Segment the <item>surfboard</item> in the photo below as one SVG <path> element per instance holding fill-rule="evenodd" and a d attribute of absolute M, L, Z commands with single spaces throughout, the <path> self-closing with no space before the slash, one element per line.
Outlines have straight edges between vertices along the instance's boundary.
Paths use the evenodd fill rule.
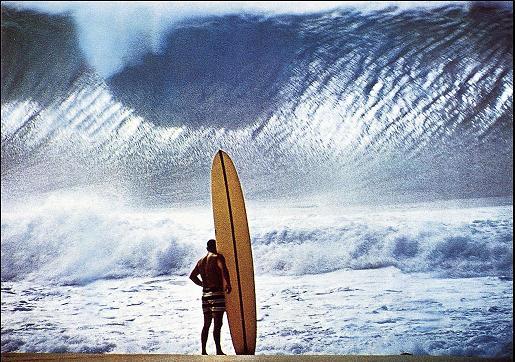
<path fill-rule="evenodd" d="M 225 296 L 227 317 L 234 349 L 237 354 L 254 354 L 256 342 L 256 306 L 253 262 L 251 244 L 243 193 L 234 163 L 226 153 L 220 150 L 215 156 L 212 163 L 211 178 L 212 204 L 213 210 L 217 251 L 224 256 L 230 276 L 232 291 Z"/>

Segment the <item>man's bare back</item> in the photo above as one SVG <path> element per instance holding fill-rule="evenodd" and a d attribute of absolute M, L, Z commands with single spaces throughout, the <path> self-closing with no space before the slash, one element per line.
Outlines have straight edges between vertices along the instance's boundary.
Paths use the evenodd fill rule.
<path fill-rule="evenodd" d="M 199 260 L 191 274 L 190 277 L 195 283 L 201 286 L 205 289 L 218 290 L 223 290 L 223 280 L 226 279 L 226 291 L 230 293 L 230 283 L 227 269 L 225 264 L 225 260 L 223 256 L 209 251 L 208 254 Z M 200 275 L 201 279 L 200 281 L 196 276 Z"/>
<path fill-rule="evenodd" d="M 201 277 L 203 287 L 211 289 L 223 289 L 223 277 L 222 275 L 223 267 L 221 264 L 225 262 L 221 260 L 223 256 L 216 254 L 212 253 L 208 253 L 206 256 L 199 260 L 197 267 Z"/>

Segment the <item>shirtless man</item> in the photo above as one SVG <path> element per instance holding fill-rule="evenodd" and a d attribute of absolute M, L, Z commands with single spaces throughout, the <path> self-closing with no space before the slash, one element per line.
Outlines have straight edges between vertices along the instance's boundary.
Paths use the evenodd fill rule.
<path fill-rule="evenodd" d="M 196 284 L 203 287 L 202 306 L 204 317 L 204 324 L 201 335 L 202 352 L 203 356 L 207 354 L 206 349 L 208 334 L 212 319 L 214 319 L 214 326 L 213 335 L 217 351 L 217 355 L 224 355 L 221 348 L 220 339 L 223 315 L 225 308 L 225 300 L 223 286 L 223 280 L 225 280 L 227 293 L 231 293 L 231 288 L 230 279 L 223 255 L 217 253 L 215 240 L 211 239 L 207 243 L 208 254 L 199 260 L 190 275 L 190 279 Z"/>

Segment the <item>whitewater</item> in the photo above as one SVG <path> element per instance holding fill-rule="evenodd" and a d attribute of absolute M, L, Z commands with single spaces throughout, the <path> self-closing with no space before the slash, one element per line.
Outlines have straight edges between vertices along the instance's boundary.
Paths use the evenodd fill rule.
<path fill-rule="evenodd" d="M 504 2 L 493 6 L 463 2 L 421 6 L 337 6 L 301 11 L 282 6 L 266 10 L 245 5 L 192 9 L 172 3 L 166 6 L 135 4 L 122 11 L 114 4 L 103 4 L 97 16 L 93 4 L 2 3 L 1 204 L 1 352 L 199 353 L 202 322 L 199 288 L 188 279 L 189 272 L 205 251 L 205 242 L 214 236 L 209 184 L 211 161 L 218 148 L 227 151 L 236 164 L 246 198 L 256 276 L 258 331 L 256 354 L 398 354 L 474 356 L 513 356 L 513 9 Z M 222 332 L 222 346 L 227 353 L 233 353 L 226 319 Z M 141 13 L 153 18 L 153 22 L 142 21 Z"/>
<path fill-rule="evenodd" d="M 418 354 L 504 356 L 511 353 L 512 321 L 512 205 L 506 205 L 506 200 L 476 200 L 378 208 L 360 207 L 328 207 L 324 205 L 297 203 L 281 208 L 252 203 L 248 206 L 256 271 L 258 331 L 257 353 L 302 354 Z M 64 209 L 49 199 L 43 209 L 18 210 L 16 214 L 2 214 L 2 351 L 169 353 L 198 353 L 198 333 L 202 326 L 199 289 L 186 277 L 204 252 L 204 243 L 212 234 L 211 210 L 207 207 L 150 210 L 123 210 L 111 204 L 100 208 L 98 200 L 73 209 Z M 233 352 L 228 331 L 224 328 L 224 350 Z"/>

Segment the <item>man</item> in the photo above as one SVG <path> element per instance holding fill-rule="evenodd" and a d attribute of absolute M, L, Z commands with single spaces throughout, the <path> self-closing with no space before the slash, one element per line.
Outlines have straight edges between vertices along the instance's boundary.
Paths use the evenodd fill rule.
<path fill-rule="evenodd" d="M 225 308 L 225 299 L 223 287 L 223 282 L 225 279 L 227 293 L 231 293 L 231 288 L 230 279 L 223 255 L 217 253 L 215 240 L 212 239 L 207 242 L 207 255 L 199 260 L 190 275 L 190 279 L 196 284 L 203 287 L 202 306 L 204 317 L 204 324 L 201 335 L 202 354 L 207 356 L 206 347 L 208 334 L 212 319 L 214 319 L 214 326 L 213 335 L 216 347 L 217 355 L 224 355 L 221 348 L 220 339 L 223 315 Z"/>

